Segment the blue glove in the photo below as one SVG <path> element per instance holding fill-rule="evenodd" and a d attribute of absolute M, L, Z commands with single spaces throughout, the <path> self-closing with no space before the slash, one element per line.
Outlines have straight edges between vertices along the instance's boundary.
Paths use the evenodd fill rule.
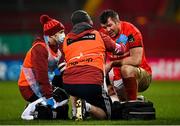
<path fill-rule="evenodd" d="M 54 71 L 55 75 L 61 75 L 61 73 L 59 69 L 57 67 Z"/>
<path fill-rule="evenodd" d="M 52 109 L 55 103 L 55 99 L 54 101 L 53 97 L 50 98 L 46 100 L 47 105 L 51 106 Z"/>
<path fill-rule="evenodd" d="M 125 45 L 127 43 L 128 39 L 128 37 L 126 35 L 122 34 L 121 33 L 119 37 L 116 41 L 116 43 L 119 43 L 117 44 L 122 43 Z"/>
<path fill-rule="evenodd" d="M 50 72 L 51 71 L 48 71 L 48 75 L 49 81 L 52 81 L 55 75 L 54 71 Z"/>

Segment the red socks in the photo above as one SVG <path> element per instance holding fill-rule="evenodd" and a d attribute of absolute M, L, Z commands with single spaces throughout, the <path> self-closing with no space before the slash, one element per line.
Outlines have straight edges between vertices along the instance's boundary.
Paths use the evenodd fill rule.
<path fill-rule="evenodd" d="M 127 94 L 127 98 L 128 102 L 130 100 L 136 100 L 137 98 L 137 83 L 135 77 L 130 77 L 128 78 L 124 78 L 123 81 L 125 88 L 125 90 Z"/>

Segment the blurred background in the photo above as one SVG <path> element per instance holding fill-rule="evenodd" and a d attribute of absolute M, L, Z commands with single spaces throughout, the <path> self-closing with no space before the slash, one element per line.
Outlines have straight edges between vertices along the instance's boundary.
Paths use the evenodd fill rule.
<path fill-rule="evenodd" d="M 82 9 L 88 12 L 91 16 L 97 29 L 99 28 L 99 22 L 98 18 L 101 12 L 106 9 L 112 9 L 118 12 L 121 20 L 129 21 L 135 25 L 142 33 L 145 47 L 146 56 L 153 70 L 153 76 L 154 80 L 180 80 L 180 0 L 113 0 L 1 0 L 0 9 L 0 80 L 17 80 L 19 75 L 20 70 L 20 66 L 26 53 L 31 46 L 33 41 L 37 35 L 42 34 L 42 29 L 41 25 L 39 21 L 39 16 L 42 14 L 47 14 L 53 18 L 60 20 L 65 26 L 67 34 L 71 30 L 72 26 L 70 22 L 70 17 L 73 11 L 78 9 Z"/>

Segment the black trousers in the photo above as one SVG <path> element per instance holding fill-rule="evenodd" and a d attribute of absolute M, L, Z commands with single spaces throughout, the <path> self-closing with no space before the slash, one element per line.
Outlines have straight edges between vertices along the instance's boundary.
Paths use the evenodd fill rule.
<path fill-rule="evenodd" d="M 111 102 L 110 98 L 104 90 L 101 85 L 93 84 L 64 84 L 63 86 L 64 88 L 67 92 L 69 94 L 76 97 L 83 99 L 87 102 L 93 105 L 103 109 L 106 113 L 108 117 L 109 115 L 109 111 L 111 114 L 110 110 L 111 112 Z"/>

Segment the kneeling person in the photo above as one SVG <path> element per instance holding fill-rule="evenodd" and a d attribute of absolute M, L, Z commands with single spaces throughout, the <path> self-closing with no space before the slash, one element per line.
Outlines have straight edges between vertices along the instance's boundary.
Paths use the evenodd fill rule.
<path fill-rule="evenodd" d="M 55 102 L 54 98 L 53 97 L 53 88 L 51 84 L 50 79 L 48 76 L 48 71 L 52 72 L 53 71 L 57 68 L 61 58 L 62 58 L 62 55 L 60 47 L 61 46 L 65 36 L 64 31 L 64 26 L 58 21 L 49 17 L 48 15 L 43 15 L 40 17 L 40 21 L 43 27 L 44 35 L 44 39 L 40 39 L 40 38 L 36 39 L 33 44 L 32 47 L 27 53 L 23 63 L 20 75 L 18 82 L 18 87 L 19 85 L 20 92 L 24 99 L 31 104 L 32 102 L 33 110 L 36 105 L 36 104 L 42 102 L 42 101 L 50 105 Z"/>
<path fill-rule="evenodd" d="M 84 103 L 87 110 L 91 115 L 97 119 L 105 119 L 110 118 L 111 112 L 111 103 L 110 99 L 107 95 L 103 88 L 104 68 L 103 69 L 105 58 L 105 51 L 110 51 L 116 53 L 123 53 L 125 49 L 124 48 L 123 43 L 117 46 L 113 40 L 109 37 L 104 34 L 99 33 L 98 31 L 93 28 L 93 23 L 89 15 L 85 11 L 81 10 L 77 10 L 72 14 L 71 19 L 73 26 L 72 32 L 68 33 L 63 44 L 63 50 L 65 55 L 65 59 L 67 63 L 67 66 L 64 72 L 63 81 L 65 90 L 72 96 L 85 100 L 85 102 L 80 102 L 80 107 Z M 116 50 L 117 52 L 113 51 Z"/>

